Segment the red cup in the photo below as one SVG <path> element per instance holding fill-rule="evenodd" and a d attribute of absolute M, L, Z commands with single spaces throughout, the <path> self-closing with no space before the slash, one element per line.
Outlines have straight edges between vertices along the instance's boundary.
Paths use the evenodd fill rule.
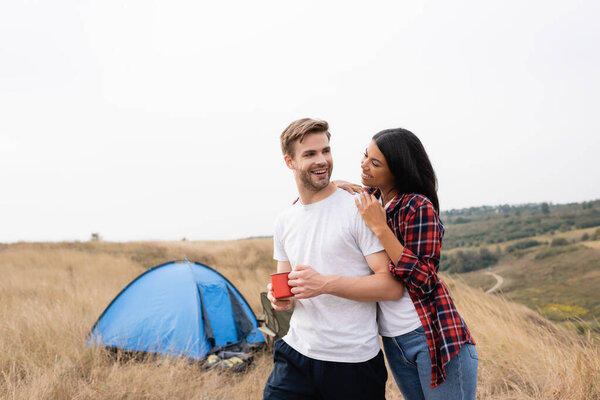
<path fill-rule="evenodd" d="M 289 272 L 284 272 L 280 273 L 271 274 L 271 279 L 273 295 L 276 299 L 293 296 L 293 293 L 291 292 L 291 288 L 288 284 L 288 278 Z"/>

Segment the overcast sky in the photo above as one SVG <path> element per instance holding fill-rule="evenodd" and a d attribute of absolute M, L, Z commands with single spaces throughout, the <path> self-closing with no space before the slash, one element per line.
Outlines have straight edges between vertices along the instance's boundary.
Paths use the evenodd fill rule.
<path fill-rule="evenodd" d="M 271 234 L 275 216 L 297 196 L 292 174 L 284 165 L 277 138 L 290 121 L 303 117 L 323 118 L 330 123 L 335 177 L 359 181 L 361 156 L 372 135 L 384 128 L 405 127 L 421 137 L 438 175 L 441 209 L 547 201 L 557 203 L 600 199 L 600 1 L 390 1 L 380 2 L 328 1 L 92 1 L 1 1 L 0 7 L 0 241 L 88 240 L 92 232 L 99 232 L 105 240 L 181 240 L 229 239 Z"/>

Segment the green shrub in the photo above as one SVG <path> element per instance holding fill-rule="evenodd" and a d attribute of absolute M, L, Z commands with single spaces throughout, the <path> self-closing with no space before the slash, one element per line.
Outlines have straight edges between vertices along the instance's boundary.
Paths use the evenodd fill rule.
<path fill-rule="evenodd" d="M 455 224 L 462 224 L 471 222 L 471 220 L 467 218 L 462 217 L 458 217 L 452 222 Z"/>
<path fill-rule="evenodd" d="M 590 237 L 588 233 L 585 233 L 582 235 L 580 240 L 582 241 L 586 241 L 590 239 Z"/>
<path fill-rule="evenodd" d="M 496 264 L 499 258 L 498 254 L 493 252 L 482 246 L 479 250 L 459 250 L 453 253 L 449 254 L 443 252 L 441 257 L 440 268 L 445 271 L 456 273 L 462 273 L 486 268 Z"/>
<path fill-rule="evenodd" d="M 517 242 L 511 245 L 506 248 L 507 252 L 511 253 L 515 251 L 515 250 L 519 250 L 537 246 L 538 246 L 544 243 L 531 239 L 528 240 L 525 240 Z"/>
<path fill-rule="evenodd" d="M 542 203 L 541 205 L 541 209 L 543 214 L 549 214 L 550 212 L 549 206 L 548 203 Z"/>
<path fill-rule="evenodd" d="M 579 222 L 575 224 L 577 228 L 583 229 L 585 228 L 594 227 L 600 225 L 600 216 L 591 216 L 587 219 Z"/>
<path fill-rule="evenodd" d="M 554 238 L 551 243 L 551 247 L 564 246 L 569 244 L 569 242 L 567 239 L 560 237 L 556 238 Z"/>
<path fill-rule="evenodd" d="M 541 250 L 536 254 L 535 259 L 537 260 L 546 258 L 554 256 L 559 254 L 564 253 L 570 252 L 578 250 L 581 246 L 573 245 L 566 246 L 548 247 Z"/>

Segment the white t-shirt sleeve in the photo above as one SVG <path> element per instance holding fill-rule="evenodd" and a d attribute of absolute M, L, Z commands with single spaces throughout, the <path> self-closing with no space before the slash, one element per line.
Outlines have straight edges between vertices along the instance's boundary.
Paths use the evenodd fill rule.
<path fill-rule="evenodd" d="M 277 218 L 275 225 L 273 240 L 274 244 L 274 254 L 273 258 L 278 261 L 290 261 L 284 249 L 282 241 L 282 227 L 280 218 Z"/>
<path fill-rule="evenodd" d="M 365 256 L 384 250 L 383 246 L 379 240 L 373 232 L 366 224 L 358 211 L 357 211 L 355 215 L 355 233 L 356 241 L 364 257 Z"/>

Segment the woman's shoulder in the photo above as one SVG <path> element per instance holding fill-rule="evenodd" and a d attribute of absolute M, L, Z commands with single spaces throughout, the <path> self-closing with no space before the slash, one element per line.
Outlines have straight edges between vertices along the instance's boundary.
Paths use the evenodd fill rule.
<path fill-rule="evenodd" d="M 432 202 L 425 196 L 419 193 L 407 193 L 402 195 L 401 203 L 406 207 L 414 211 L 422 207 L 430 208 L 435 211 L 435 208 Z"/>
<path fill-rule="evenodd" d="M 398 215 L 399 219 L 407 220 L 418 216 L 419 219 L 425 218 L 432 223 L 438 224 L 442 235 L 443 235 L 445 229 L 439 215 L 430 199 L 422 194 L 416 193 L 403 194 L 402 202 L 404 205 L 403 209 L 406 211 L 402 215 Z"/>

